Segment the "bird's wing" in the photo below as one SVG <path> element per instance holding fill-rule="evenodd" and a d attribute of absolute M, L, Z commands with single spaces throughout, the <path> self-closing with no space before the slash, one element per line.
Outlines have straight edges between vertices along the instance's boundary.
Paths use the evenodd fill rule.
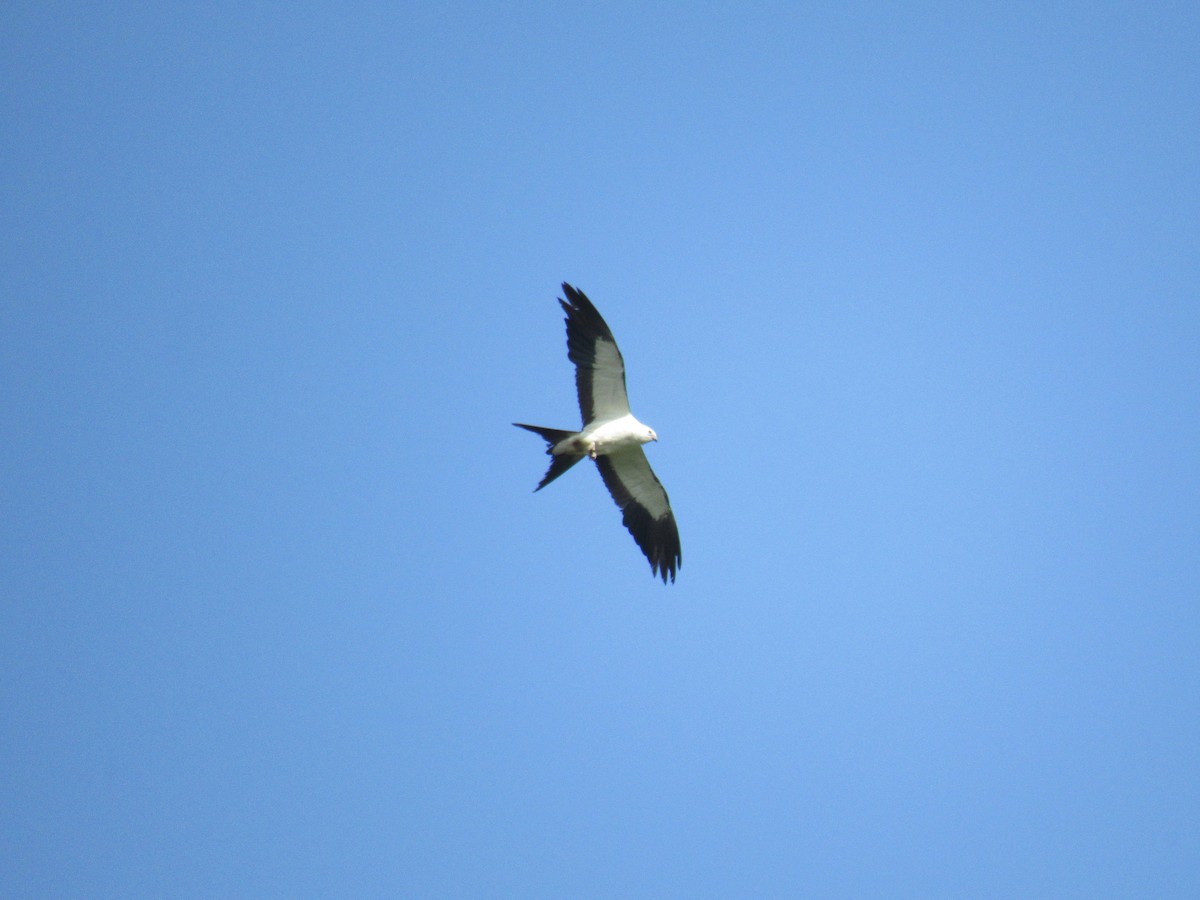
<path fill-rule="evenodd" d="M 681 567 L 681 549 L 678 531 L 667 493 L 653 472 L 641 446 L 598 456 L 595 461 L 606 486 L 623 514 L 623 522 L 649 561 L 654 574 L 661 575 L 663 582 L 675 580 L 677 568 Z"/>
<path fill-rule="evenodd" d="M 566 282 L 562 286 L 567 300 L 558 300 L 566 313 L 567 340 L 569 359 L 576 365 L 576 381 L 579 403 L 584 427 L 596 420 L 607 420 L 630 414 L 630 408 L 626 391 L 624 362 L 610 329 L 587 297 Z"/>

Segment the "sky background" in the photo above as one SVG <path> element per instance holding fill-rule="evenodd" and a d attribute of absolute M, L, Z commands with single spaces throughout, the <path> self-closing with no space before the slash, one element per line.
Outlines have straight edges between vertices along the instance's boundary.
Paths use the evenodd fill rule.
<path fill-rule="evenodd" d="M 8 897 L 455 896 L 1196 897 L 1200 882 L 1200 9 L 1194 3 L 10 4 L 0 15 L 0 894 Z M 647 451 L 677 513 L 685 563 L 674 586 L 655 581 L 591 465 L 532 495 L 546 465 L 541 443 L 511 421 L 572 428 L 579 420 L 557 295 L 564 279 L 588 292 L 621 343 L 635 413 L 661 436 Z"/>

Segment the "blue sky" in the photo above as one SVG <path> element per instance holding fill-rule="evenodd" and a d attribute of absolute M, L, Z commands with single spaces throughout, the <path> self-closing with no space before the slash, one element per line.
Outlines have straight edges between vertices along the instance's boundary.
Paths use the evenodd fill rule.
<path fill-rule="evenodd" d="M 0 497 L 0 892 L 6 896 L 645 896 L 1193 897 L 1200 889 L 1200 14 L 1194 4 L 339 4 L 69 5 L 9 3 L 0 17 L 1 154 Z M 588 292 L 621 341 L 635 413 L 661 436 L 647 451 L 677 510 L 685 565 L 673 587 L 655 581 L 590 465 L 532 495 L 546 458 L 512 420 L 569 428 L 578 420 L 557 295 L 564 279 Z"/>

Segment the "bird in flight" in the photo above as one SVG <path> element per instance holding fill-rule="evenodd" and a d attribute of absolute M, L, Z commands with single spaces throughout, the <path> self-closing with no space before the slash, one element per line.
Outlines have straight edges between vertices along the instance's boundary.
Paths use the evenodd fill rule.
<path fill-rule="evenodd" d="M 576 366 L 576 384 L 583 426 L 580 431 L 553 429 L 519 423 L 513 425 L 540 435 L 547 443 L 546 453 L 552 457 L 549 468 L 534 492 L 539 491 L 586 456 L 594 461 L 607 488 L 623 515 L 623 523 L 649 561 L 653 574 L 674 582 L 677 569 L 682 566 L 679 534 L 668 496 L 649 464 L 641 445 L 657 440 L 656 432 L 632 416 L 626 391 L 624 361 L 609 327 L 585 294 L 565 282 L 561 285 L 567 300 L 558 299 L 566 314 L 568 357 Z"/>

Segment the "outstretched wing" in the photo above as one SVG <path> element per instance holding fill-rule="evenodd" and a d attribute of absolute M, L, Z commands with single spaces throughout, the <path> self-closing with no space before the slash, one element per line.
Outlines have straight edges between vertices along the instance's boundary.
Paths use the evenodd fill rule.
<path fill-rule="evenodd" d="M 576 382 L 579 402 L 584 428 L 593 421 L 614 419 L 631 413 L 626 391 L 624 363 L 610 329 L 587 297 L 566 282 L 562 286 L 567 300 L 558 300 L 566 313 L 567 339 L 569 359 L 576 365 Z"/>
<path fill-rule="evenodd" d="M 616 503 L 623 513 L 623 522 L 649 561 L 654 574 L 660 574 L 665 585 L 669 576 L 674 582 L 677 568 L 681 567 L 681 547 L 676 522 L 665 490 L 653 472 L 641 447 L 635 447 L 611 454 L 598 456 L 595 461 L 605 484 Z"/>

